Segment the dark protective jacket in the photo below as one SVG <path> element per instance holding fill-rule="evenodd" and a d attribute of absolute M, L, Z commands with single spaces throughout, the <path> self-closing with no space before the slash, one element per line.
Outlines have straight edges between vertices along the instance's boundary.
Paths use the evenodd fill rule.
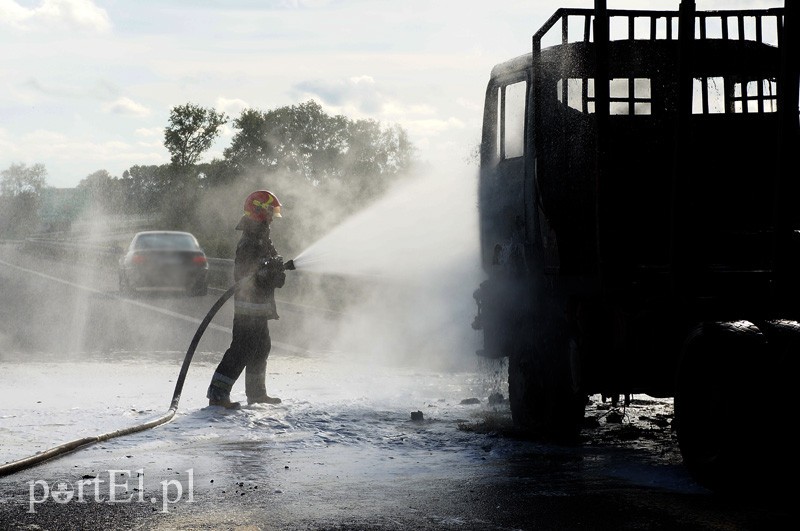
<path fill-rule="evenodd" d="M 269 231 L 258 232 L 245 230 L 237 246 L 234 267 L 234 277 L 237 282 L 241 281 L 234 293 L 234 313 L 238 316 L 245 316 L 262 317 L 266 319 L 278 319 L 274 294 L 274 290 L 283 286 L 286 274 L 270 275 L 270 281 L 266 282 L 256 274 L 269 258 L 279 256 L 269 237 Z"/>

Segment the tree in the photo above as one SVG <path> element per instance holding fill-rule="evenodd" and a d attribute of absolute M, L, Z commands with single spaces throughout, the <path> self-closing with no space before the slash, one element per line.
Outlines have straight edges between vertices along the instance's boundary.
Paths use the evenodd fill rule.
<path fill-rule="evenodd" d="M 282 171 L 301 176 L 315 185 L 331 180 L 344 182 L 364 193 L 361 188 L 365 181 L 370 181 L 369 194 L 386 188 L 372 183 L 384 183 L 410 168 L 413 150 L 404 130 L 398 126 L 386 127 L 373 120 L 354 121 L 340 115 L 330 116 L 313 100 L 298 105 L 287 106 L 265 112 L 247 108 L 232 124 L 237 131 L 232 140 L 231 146 L 224 151 L 225 157 L 237 171 L 244 173 L 249 170 L 277 172 Z"/>
<path fill-rule="evenodd" d="M 204 108 L 196 104 L 188 103 L 184 105 L 173 107 L 170 114 L 169 123 L 165 130 L 164 145 L 170 153 L 173 166 L 180 171 L 185 170 L 196 163 L 200 156 L 208 150 L 220 132 L 220 127 L 228 122 L 228 118 L 224 113 L 218 112 L 211 108 Z"/>
<path fill-rule="evenodd" d="M 211 162 L 196 164 L 195 168 L 200 189 L 207 189 L 216 186 L 222 186 L 231 184 L 235 182 L 241 173 L 228 160 L 214 158 Z"/>
<path fill-rule="evenodd" d="M 26 236 L 38 229 L 41 221 L 40 215 L 41 195 L 42 191 L 46 186 L 46 178 L 47 172 L 43 164 L 38 163 L 29 167 L 24 164 L 13 164 L 8 168 L 0 173 L 0 234 L 4 237 L 17 237 Z"/>
<path fill-rule="evenodd" d="M 46 180 L 47 172 L 43 164 L 37 163 L 30 167 L 24 164 L 13 164 L 7 169 L 0 172 L 2 176 L 0 180 L 0 193 L 5 196 L 10 197 L 15 197 L 26 194 L 40 195 L 41 191 L 46 186 Z"/>
<path fill-rule="evenodd" d="M 275 165 L 275 155 L 267 134 L 267 117 L 266 113 L 253 109 L 244 109 L 233 122 L 233 127 L 239 131 L 233 138 L 230 146 L 224 150 L 225 160 L 237 171 L 241 173 L 250 168 L 267 168 Z"/>
<path fill-rule="evenodd" d="M 349 120 L 342 115 L 330 116 L 324 112 L 319 104 L 312 100 L 299 105 L 277 109 L 266 114 L 267 128 L 267 137 L 275 152 L 276 166 L 302 176 L 314 184 L 343 176 L 342 156 L 349 148 L 348 128 Z"/>
<path fill-rule="evenodd" d="M 384 128 L 375 120 L 359 120 L 348 125 L 349 148 L 344 155 L 343 167 L 350 179 L 352 189 L 362 200 L 368 200 L 384 192 L 391 181 L 410 168 L 413 152 L 413 148 L 404 130 L 398 126 Z"/>
<path fill-rule="evenodd" d="M 114 180 L 107 170 L 98 170 L 87 176 L 78 183 L 77 188 L 86 190 L 94 202 L 102 202 L 103 198 L 107 195 L 114 186 Z"/>
<path fill-rule="evenodd" d="M 92 206 L 107 214 L 122 214 L 133 213 L 131 208 L 132 202 L 128 194 L 128 190 L 123 179 L 116 178 L 111 176 L 107 170 L 97 170 L 80 181 L 76 188 L 85 191 Z"/>
<path fill-rule="evenodd" d="M 171 179 L 172 173 L 169 165 L 156 165 L 142 166 L 136 165 L 128 169 L 123 175 L 122 182 L 126 197 L 125 208 L 132 213 L 148 214 L 157 212 L 161 205 L 162 199 L 166 194 L 171 185 Z"/>
<path fill-rule="evenodd" d="M 169 124 L 165 130 L 165 147 L 171 152 L 171 162 L 170 171 L 163 190 L 164 194 L 160 203 L 165 223 L 176 229 L 188 227 L 193 223 L 196 213 L 196 205 L 202 182 L 201 175 L 194 167 L 202 154 L 209 149 L 220 131 L 220 127 L 229 121 L 224 113 L 189 103 L 173 108 L 170 115 Z"/>

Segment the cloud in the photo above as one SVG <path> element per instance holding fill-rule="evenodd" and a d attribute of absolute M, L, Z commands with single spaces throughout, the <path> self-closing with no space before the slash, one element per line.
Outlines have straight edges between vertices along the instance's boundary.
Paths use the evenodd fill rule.
<path fill-rule="evenodd" d="M 230 117 L 235 117 L 239 115 L 241 111 L 248 108 L 249 106 L 243 99 L 230 99 L 223 97 L 218 97 L 215 104 L 215 109 L 218 111 L 224 112 Z"/>
<path fill-rule="evenodd" d="M 293 91 L 301 96 L 318 98 L 327 105 L 338 107 L 350 107 L 355 109 L 361 114 L 374 115 L 381 112 L 388 99 L 378 88 L 373 77 L 363 75 L 345 79 L 333 80 L 309 80 L 298 83 L 293 87 Z"/>
<path fill-rule="evenodd" d="M 440 158 L 446 153 L 453 154 L 457 151 L 452 143 L 453 139 L 462 137 L 468 131 L 468 125 L 464 120 L 452 115 L 443 115 L 442 111 L 427 101 L 406 102 L 383 90 L 373 77 L 363 75 L 335 80 L 309 80 L 296 84 L 293 88 L 301 99 L 313 99 L 319 102 L 328 113 L 345 115 L 352 119 L 370 118 L 386 123 L 398 124 L 407 131 L 414 145 L 424 150 L 432 150 L 435 157 Z M 455 102 L 457 108 L 466 108 L 473 112 L 481 106 L 472 104 L 462 98 Z"/>
<path fill-rule="evenodd" d="M 99 33 L 108 33 L 111 29 L 111 23 L 106 11 L 98 6 L 91 0 L 43 0 L 37 7 L 27 8 L 12 0 L 0 0 L 0 23 L 22 30 L 49 30 L 53 29 L 84 30 Z"/>
<path fill-rule="evenodd" d="M 15 2 L 11 0 L 0 0 L 0 21 L 10 25 L 18 26 L 24 20 L 28 17 L 31 10 L 26 9 Z"/>
<path fill-rule="evenodd" d="M 32 93 L 35 93 L 46 96 L 63 97 L 80 97 L 80 92 L 75 88 L 63 86 L 57 87 L 46 85 L 36 78 L 31 77 L 19 85 L 24 89 Z"/>
<path fill-rule="evenodd" d="M 434 136 L 455 129 L 464 129 L 465 125 L 463 121 L 453 117 L 446 119 L 418 119 L 420 120 L 411 119 L 402 121 L 403 127 L 409 131 L 412 135 L 425 136 Z"/>
<path fill-rule="evenodd" d="M 460 97 L 455 100 L 458 105 L 463 108 L 467 109 L 471 111 L 481 111 L 483 108 L 483 103 L 473 100 L 468 99 L 463 97 Z"/>
<path fill-rule="evenodd" d="M 85 168 L 105 169 L 113 175 L 118 176 L 132 165 L 163 164 L 169 162 L 169 155 L 161 143 L 132 143 L 116 140 L 98 140 L 83 138 L 48 130 L 40 129 L 14 139 L 10 151 L 3 150 L 0 159 L 0 168 L 5 168 L 12 162 L 19 160 L 28 163 L 43 163 L 48 169 L 48 184 L 56 187 L 71 186 L 90 173 Z M 4 144 L 2 131 L 0 131 L 0 146 Z M 13 154 L 13 161 L 5 161 Z M 57 172 L 50 169 L 58 168 Z"/>
<path fill-rule="evenodd" d="M 102 79 L 96 81 L 92 84 L 84 84 L 81 80 L 79 85 L 70 85 L 59 80 L 55 82 L 45 83 L 35 77 L 31 77 L 17 84 L 16 89 L 17 98 L 27 101 L 31 101 L 38 97 L 43 96 L 49 98 L 63 98 L 82 99 L 87 98 L 98 99 L 110 99 L 116 97 L 120 91 L 111 83 Z"/>
<path fill-rule="evenodd" d="M 137 128 L 133 133 L 142 140 L 136 141 L 135 145 L 145 148 L 158 150 L 159 151 L 163 151 L 164 127 L 150 127 L 148 128 Z"/>
<path fill-rule="evenodd" d="M 150 114 L 150 110 L 144 106 L 135 102 L 127 97 L 120 97 L 114 101 L 103 106 L 104 111 L 108 113 L 114 114 L 138 116 L 146 116 Z"/>
<path fill-rule="evenodd" d="M 164 132 L 164 128 L 158 127 L 153 127 L 149 128 L 138 128 L 135 130 L 135 134 L 140 137 L 148 138 L 155 137 L 159 137 L 163 136 Z"/>
<path fill-rule="evenodd" d="M 332 0 L 272 0 L 266 3 L 270 8 L 287 9 L 316 9 L 324 7 L 331 4 Z"/>
<path fill-rule="evenodd" d="M 415 104 L 405 105 L 398 101 L 387 101 L 382 110 L 382 114 L 391 119 L 398 119 L 407 118 L 411 116 L 423 116 L 428 117 L 436 115 L 436 109 L 428 104 Z"/>
<path fill-rule="evenodd" d="M 228 123 L 222 125 L 219 129 L 219 137 L 224 139 L 231 138 L 238 132 Z"/>
<path fill-rule="evenodd" d="M 293 89 L 305 99 L 311 98 L 319 101 L 326 109 L 355 118 L 371 118 L 383 121 L 398 122 L 405 124 L 416 124 L 415 129 L 420 132 L 438 132 L 451 127 L 464 127 L 463 121 L 452 118 L 440 119 L 435 117 L 438 113 L 436 108 L 426 103 L 406 103 L 383 92 L 372 77 L 365 75 L 336 80 L 310 80 L 296 84 Z"/>
<path fill-rule="evenodd" d="M 4 153 L 6 157 L 10 156 L 17 153 L 16 147 L 11 138 L 7 130 L 0 128 L 0 152 Z M 1 170 L 6 168 L 0 168 Z"/>

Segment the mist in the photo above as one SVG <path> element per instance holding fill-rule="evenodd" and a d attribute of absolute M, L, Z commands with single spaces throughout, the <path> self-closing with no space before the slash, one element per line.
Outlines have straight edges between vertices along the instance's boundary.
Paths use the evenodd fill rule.
<path fill-rule="evenodd" d="M 441 171 L 429 171 L 396 181 L 379 199 L 353 214 L 343 207 L 342 196 L 355 193 L 343 183 L 330 182 L 315 186 L 303 179 L 255 173 L 233 186 L 207 191 L 201 199 L 199 225 L 188 230 L 211 234 L 215 241 L 201 240 L 210 257 L 232 259 L 240 232 L 235 230 L 245 195 L 256 189 L 270 189 L 281 199 L 284 216 L 272 223 L 271 237 L 285 260 L 293 259 L 298 270 L 287 272 L 287 284 L 276 293 L 281 320 L 269 324 L 274 342 L 310 352 L 329 352 L 362 363 L 411 364 L 434 369 L 474 368 L 481 336 L 469 326 L 477 310 L 472 294 L 481 281 L 477 221 L 477 168 L 464 167 Z M 122 299 L 115 304 L 113 288 L 96 289 L 99 270 L 108 270 L 105 277 L 116 276 L 116 258 L 89 253 L 68 258 L 80 262 L 72 274 L 56 261 L 51 262 L 55 278 L 65 274 L 68 281 L 40 287 L 19 284 L 5 291 L 8 328 L 1 337 L 5 350 L 79 355 L 94 352 L 166 351 L 180 354 L 186 347 L 197 324 L 160 318 L 147 307 L 154 296 L 170 301 L 174 294 L 140 293 L 136 300 Z M 116 227 L 113 215 L 89 209 L 73 224 L 70 237 L 79 244 L 126 247 L 134 231 L 149 227 Z M 231 338 L 225 330 L 209 330 L 199 348 L 220 355 Z M 66 315 L 39 303 L 53 298 L 66 299 L 71 311 Z M 178 294 L 173 305 L 193 304 Z M 223 316 L 225 329 L 232 324 Z M 48 256 L 30 256 L 36 261 Z M 25 289 L 36 291 L 24 296 Z"/>
<path fill-rule="evenodd" d="M 476 310 L 472 294 L 480 282 L 476 199 L 477 181 L 474 167 L 422 174 L 396 184 L 380 199 L 365 209 L 346 219 L 293 258 L 297 271 L 286 282 L 314 284 L 330 306 L 330 290 L 324 290 L 326 283 L 336 282 L 340 292 L 333 306 L 343 308 L 338 318 L 323 328 L 317 322 L 302 333 L 327 336 L 328 347 L 338 353 L 364 361 L 412 364 L 441 369 L 475 367 L 479 336 L 470 326 Z"/>

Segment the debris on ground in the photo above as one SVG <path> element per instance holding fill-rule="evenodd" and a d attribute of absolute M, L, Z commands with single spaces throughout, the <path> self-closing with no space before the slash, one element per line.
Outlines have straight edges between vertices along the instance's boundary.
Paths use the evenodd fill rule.
<path fill-rule="evenodd" d="M 489 395 L 488 400 L 489 405 L 497 405 L 501 404 L 505 402 L 505 397 L 500 393 L 491 393 L 493 394 Z"/>
<path fill-rule="evenodd" d="M 658 414 L 654 417 L 646 416 L 645 415 L 639 416 L 639 420 L 649 422 L 661 428 L 665 428 L 671 426 L 671 420 L 666 415 Z"/>

